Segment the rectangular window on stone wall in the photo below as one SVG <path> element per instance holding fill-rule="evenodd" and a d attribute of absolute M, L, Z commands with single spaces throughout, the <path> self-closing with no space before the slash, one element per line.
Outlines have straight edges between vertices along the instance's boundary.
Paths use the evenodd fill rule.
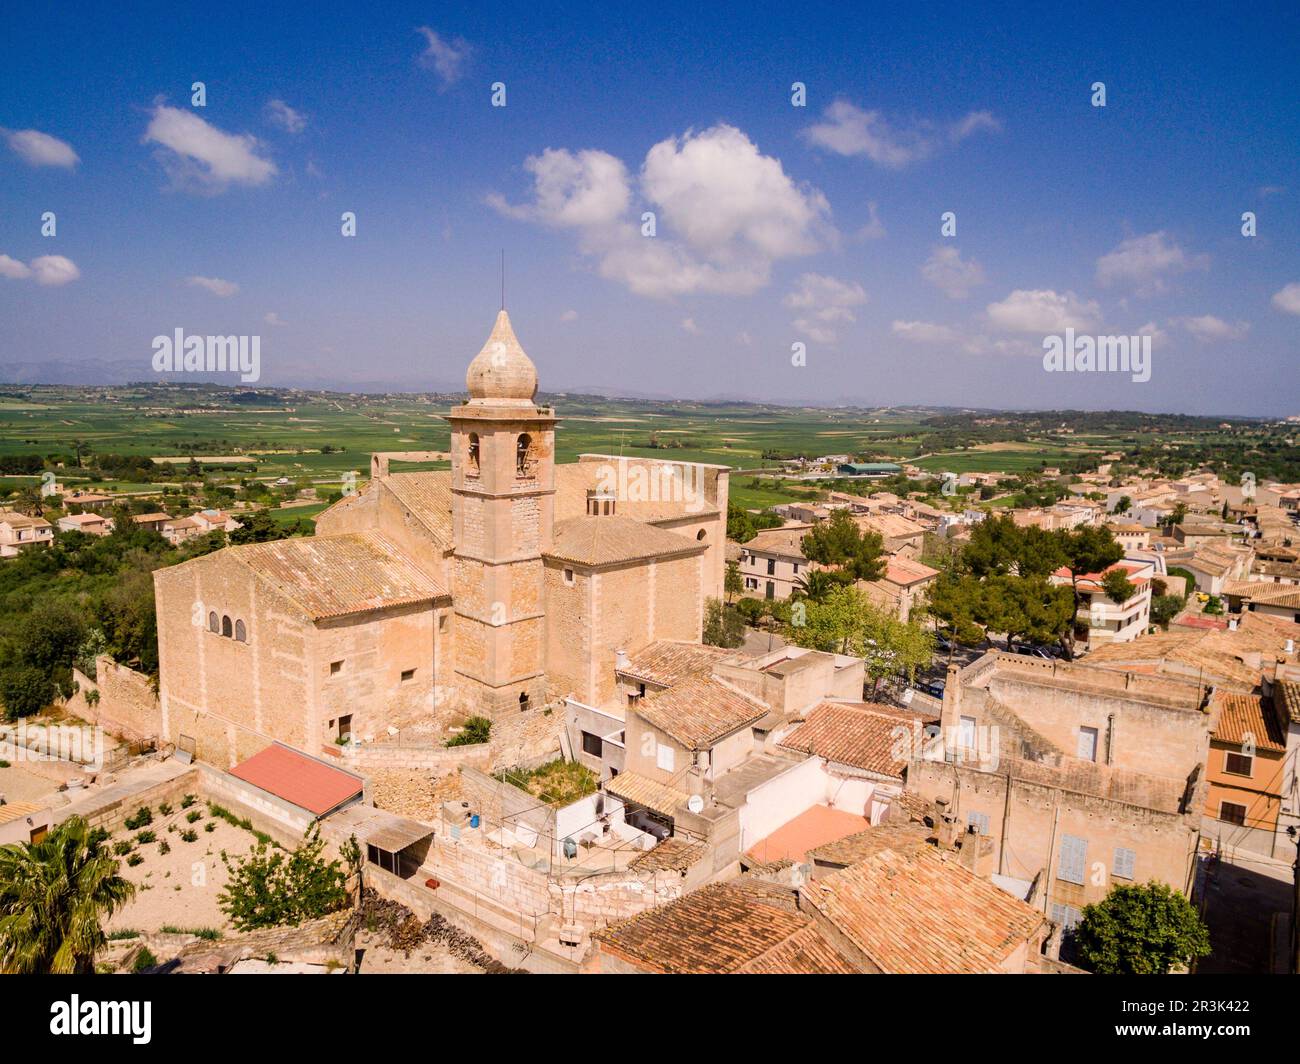
<path fill-rule="evenodd" d="M 583 731 L 582 734 L 582 748 L 584 753 L 597 758 L 602 757 L 603 753 L 603 742 L 601 737 L 597 735 Z"/>
<path fill-rule="evenodd" d="M 1062 838 L 1057 877 L 1063 881 L 1081 885 L 1085 882 L 1087 839 L 1066 834 Z"/>
<path fill-rule="evenodd" d="M 657 757 L 656 762 L 657 766 L 660 770 L 670 772 L 674 771 L 674 753 L 672 748 L 663 744 L 657 744 Z"/>

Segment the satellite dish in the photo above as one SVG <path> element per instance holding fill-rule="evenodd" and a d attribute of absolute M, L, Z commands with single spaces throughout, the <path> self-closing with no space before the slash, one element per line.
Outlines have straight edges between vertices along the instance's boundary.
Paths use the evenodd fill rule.
<path fill-rule="evenodd" d="M 704 799 L 699 795 L 693 795 L 688 799 L 687 806 L 688 810 L 694 814 L 698 814 L 704 809 Z"/>

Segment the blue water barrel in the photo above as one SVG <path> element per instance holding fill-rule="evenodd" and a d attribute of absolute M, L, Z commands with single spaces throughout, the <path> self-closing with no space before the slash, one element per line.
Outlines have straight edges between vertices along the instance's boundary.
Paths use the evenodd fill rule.
<path fill-rule="evenodd" d="M 470 817 L 470 827 L 477 829 L 480 825 L 480 815 L 474 812 Z"/>

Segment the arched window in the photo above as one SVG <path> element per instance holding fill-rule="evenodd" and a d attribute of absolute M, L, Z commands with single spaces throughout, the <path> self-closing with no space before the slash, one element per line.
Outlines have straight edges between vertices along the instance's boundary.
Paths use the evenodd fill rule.
<path fill-rule="evenodd" d="M 247 636 L 245 622 L 241 619 L 235 622 L 234 637 L 238 642 L 247 643 Z"/>
<path fill-rule="evenodd" d="M 232 637 L 232 622 L 229 616 L 223 616 L 221 634 L 225 637 Z"/>
<path fill-rule="evenodd" d="M 219 621 L 217 613 L 214 611 L 210 611 L 208 617 L 208 623 L 209 631 L 213 633 L 219 633 Z"/>
<path fill-rule="evenodd" d="M 697 541 L 702 541 L 706 539 L 707 531 L 704 529 L 700 529 L 697 534 Z"/>
<path fill-rule="evenodd" d="M 531 436 L 527 434 L 521 434 L 518 438 L 516 452 L 518 477 L 528 477 L 532 475 L 533 465 L 531 450 L 532 444 Z"/>
<path fill-rule="evenodd" d="M 479 438 L 477 433 L 470 433 L 468 440 L 468 472 L 472 475 L 478 475 L 480 471 L 480 451 Z"/>

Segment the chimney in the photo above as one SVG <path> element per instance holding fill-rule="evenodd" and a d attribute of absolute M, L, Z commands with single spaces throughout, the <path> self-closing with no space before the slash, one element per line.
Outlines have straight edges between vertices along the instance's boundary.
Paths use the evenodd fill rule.
<path fill-rule="evenodd" d="M 961 865 L 976 875 L 988 878 L 993 872 L 993 838 L 976 833 L 973 828 L 968 828 L 962 839 L 962 843 L 958 860 Z"/>
<path fill-rule="evenodd" d="M 615 668 L 619 671 L 625 670 L 629 666 L 630 662 L 629 655 L 625 649 L 619 648 L 616 652 Z"/>

